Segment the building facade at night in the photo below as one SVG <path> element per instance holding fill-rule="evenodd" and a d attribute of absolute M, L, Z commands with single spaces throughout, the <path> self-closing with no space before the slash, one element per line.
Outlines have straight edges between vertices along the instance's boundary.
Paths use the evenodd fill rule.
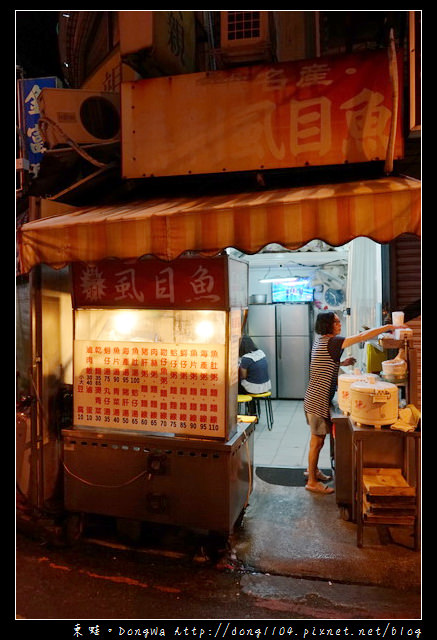
<path fill-rule="evenodd" d="M 414 332 L 415 369 L 414 400 L 420 409 L 420 302 L 421 280 L 420 207 L 420 123 L 421 12 L 410 11 L 65 11 L 59 13 L 58 42 L 63 77 L 36 89 L 40 131 L 45 149 L 38 169 L 30 176 L 24 143 L 19 172 L 19 212 L 25 225 L 19 236 L 18 332 L 18 391 L 33 395 L 36 389 L 42 404 L 33 408 L 34 440 L 41 440 L 36 465 L 28 467 L 21 480 L 33 503 L 40 506 L 56 499 L 59 486 L 60 429 L 69 421 L 65 409 L 72 380 L 72 323 L 68 263 L 78 261 L 93 261 L 108 257 L 133 258 L 151 254 L 165 260 L 178 258 L 185 251 L 213 256 L 230 247 L 247 255 L 262 252 L 274 242 L 293 252 L 316 240 L 336 248 L 364 236 L 380 245 L 382 314 L 417 305 L 409 319 Z M 156 232 L 155 221 L 165 219 L 165 232 Z M 30 93 L 22 94 L 20 103 L 24 113 Z M 126 234 L 130 214 L 138 223 Z M 23 470 L 29 463 L 23 452 Z"/>

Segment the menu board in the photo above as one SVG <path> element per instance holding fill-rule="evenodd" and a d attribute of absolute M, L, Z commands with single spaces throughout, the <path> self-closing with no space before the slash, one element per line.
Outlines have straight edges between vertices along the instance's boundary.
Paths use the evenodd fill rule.
<path fill-rule="evenodd" d="M 225 425 L 226 387 L 225 358 L 225 344 L 215 344 L 131 342 L 107 340 L 75 340 L 74 351 L 74 425 L 151 432 L 162 432 L 199 437 L 223 438 L 226 434 Z"/>

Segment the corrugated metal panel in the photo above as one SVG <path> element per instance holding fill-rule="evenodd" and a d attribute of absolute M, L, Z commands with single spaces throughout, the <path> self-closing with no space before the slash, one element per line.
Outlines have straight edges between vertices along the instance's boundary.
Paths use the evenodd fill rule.
<path fill-rule="evenodd" d="M 392 250 L 392 279 L 394 295 L 392 309 L 403 309 L 409 304 L 418 300 L 421 298 L 421 243 L 420 238 L 406 235 L 398 238 L 391 244 Z M 417 392 L 416 405 L 421 409 L 421 316 L 418 316 L 407 323 L 413 330 L 413 339 L 410 346 L 415 350 L 416 358 L 416 376 Z"/>
<path fill-rule="evenodd" d="M 395 263 L 396 285 L 396 307 L 403 308 L 408 304 L 420 298 L 421 294 L 421 242 L 419 238 L 411 236 L 402 236 L 395 241 Z"/>
<path fill-rule="evenodd" d="M 413 338 L 411 342 L 410 347 L 414 348 L 416 359 L 416 375 L 417 395 L 415 404 L 417 408 L 421 409 L 421 317 L 419 317 L 407 323 L 413 330 Z"/>

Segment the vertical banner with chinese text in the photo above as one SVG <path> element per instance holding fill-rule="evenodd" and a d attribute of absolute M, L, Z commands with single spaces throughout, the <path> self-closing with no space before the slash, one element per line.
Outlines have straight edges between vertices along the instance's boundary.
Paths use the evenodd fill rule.
<path fill-rule="evenodd" d="M 38 123 L 40 116 L 38 101 L 38 97 L 44 87 L 57 88 L 57 77 L 47 77 L 45 78 L 22 79 L 18 81 L 18 88 L 20 99 L 20 127 L 24 137 L 26 156 L 29 162 L 29 171 L 35 178 L 38 174 L 44 150 L 44 142 L 40 132 Z"/>

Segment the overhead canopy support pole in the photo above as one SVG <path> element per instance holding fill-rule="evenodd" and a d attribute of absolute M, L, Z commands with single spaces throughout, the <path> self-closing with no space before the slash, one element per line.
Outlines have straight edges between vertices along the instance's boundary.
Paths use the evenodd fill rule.
<path fill-rule="evenodd" d="M 391 27 L 389 35 L 388 55 L 389 59 L 389 72 L 392 89 L 392 99 L 393 103 L 392 107 L 390 131 L 384 168 L 386 175 L 390 175 L 393 171 L 394 148 L 395 146 L 397 122 L 399 102 L 398 73 L 394 31 Z"/>

